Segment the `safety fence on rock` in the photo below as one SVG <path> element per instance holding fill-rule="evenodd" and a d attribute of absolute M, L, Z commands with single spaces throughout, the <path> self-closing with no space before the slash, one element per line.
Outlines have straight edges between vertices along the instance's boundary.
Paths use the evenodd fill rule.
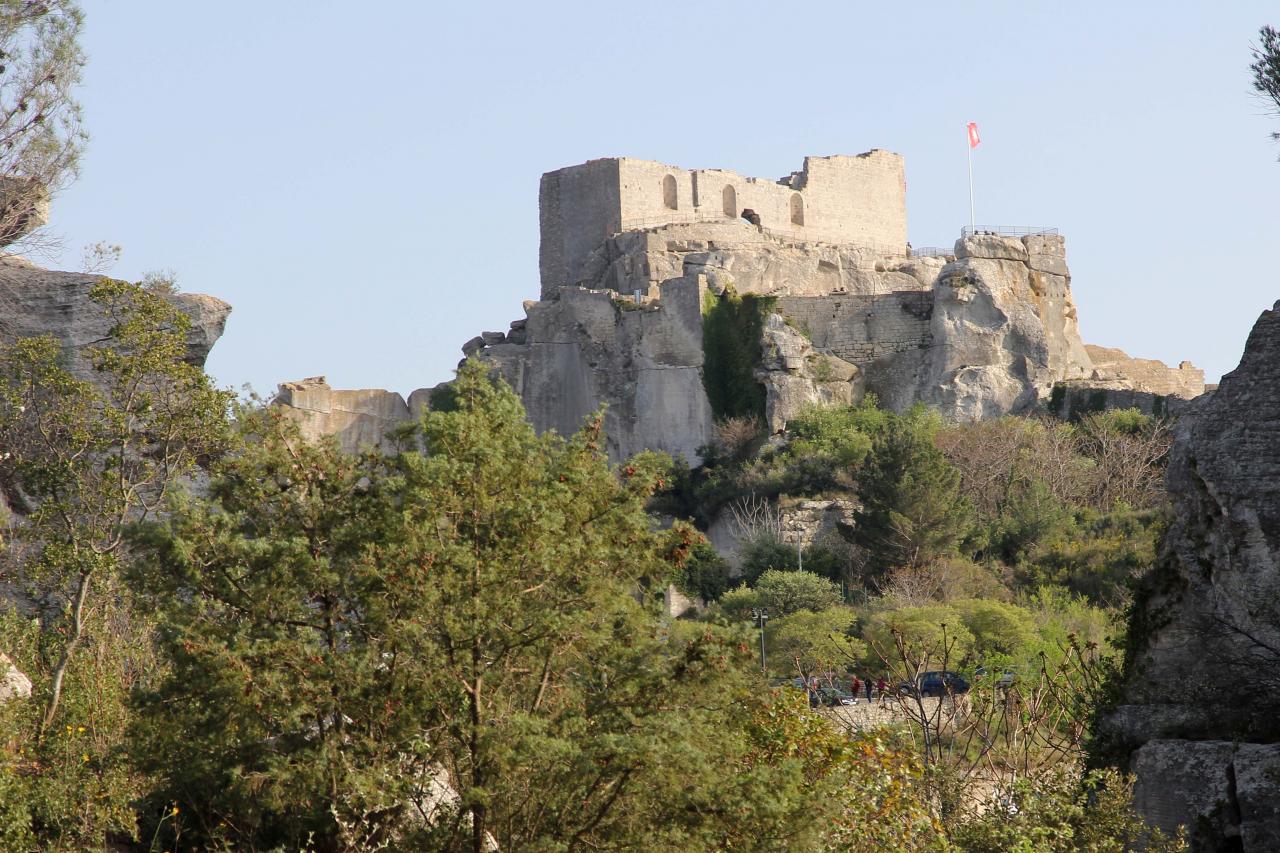
<path fill-rule="evenodd" d="M 955 253 L 954 247 L 947 247 L 925 246 L 926 247 L 910 248 L 910 256 L 918 258 L 925 257 L 954 257 Z"/>
<path fill-rule="evenodd" d="M 1046 235 L 1059 235 L 1058 227 L 1018 226 L 1010 226 L 996 225 L 998 226 L 962 227 L 961 237 L 988 235 L 1014 237 L 1039 236 Z"/>

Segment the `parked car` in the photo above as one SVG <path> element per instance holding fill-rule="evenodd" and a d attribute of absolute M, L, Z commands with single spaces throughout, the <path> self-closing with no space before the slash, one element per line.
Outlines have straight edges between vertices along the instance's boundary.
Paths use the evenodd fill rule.
<path fill-rule="evenodd" d="M 1008 689 L 1018 677 L 1016 672 L 1010 669 L 1004 669 L 995 681 L 995 686 L 1000 689 Z M 975 679 L 984 679 L 990 674 L 986 667 L 980 665 L 975 671 Z"/>
<path fill-rule="evenodd" d="M 917 695 L 935 697 L 940 697 L 949 694 L 959 695 L 967 692 L 970 688 L 969 683 L 959 674 L 949 671 L 929 671 L 921 674 L 918 678 L 916 683 L 904 682 L 899 685 L 899 693 L 903 695 Z"/>
<path fill-rule="evenodd" d="M 820 703 L 827 706 L 852 706 L 857 704 L 858 699 L 852 694 L 837 688 L 829 687 L 824 687 L 818 689 L 817 693 Z"/>

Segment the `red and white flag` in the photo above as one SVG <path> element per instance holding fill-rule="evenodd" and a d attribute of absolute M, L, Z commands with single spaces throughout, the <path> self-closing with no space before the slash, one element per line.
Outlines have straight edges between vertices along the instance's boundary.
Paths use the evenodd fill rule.
<path fill-rule="evenodd" d="M 970 148 L 976 148 L 981 142 L 977 125 L 973 122 L 968 122 L 967 127 L 968 139 Z"/>

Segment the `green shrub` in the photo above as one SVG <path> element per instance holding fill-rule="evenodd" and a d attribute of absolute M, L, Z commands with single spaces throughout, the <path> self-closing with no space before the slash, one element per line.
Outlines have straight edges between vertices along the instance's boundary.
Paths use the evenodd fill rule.
<path fill-rule="evenodd" d="M 949 828 L 952 841 L 958 850 L 976 853 L 1071 853 L 1078 850 L 1099 853 L 1122 853 L 1128 850 L 1142 849 L 1154 853 L 1170 853 L 1187 849 L 1182 837 L 1170 838 L 1159 831 L 1149 828 L 1133 809 L 1132 779 L 1113 771 L 1090 772 L 1081 778 L 1065 772 L 1036 787 L 1022 780 L 1007 796 L 1007 806 L 973 815 Z"/>
<path fill-rule="evenodd" d="M 805 571 L 837 583 L 843 581 L 849 561 L 842 550 L 834 546 L 816 543 L 798 550 L 795 544 L 787 543 L 770 534 L 760 534 L 750 539 L 744 544 L 741 554 L 741 568 L 743 577 L 748 584 L 754 585 L 763 574 L 770 570 L 793 571 L 801 568 L 801 561 Z"/>
<path fill-rule="evenodd" d="M 768 609 L 772 616 L 783 616 L 804 610 L 813 611 L 822 611 L 840 604 L 841 596 L 839 586 L 809 571 L 790 571 L 770 570 L 762 574 L 754 587 L 760 605 Z"/>
<path fill-rule="evenodd" d="M 729 578 L 729 567 L 727 563 L 709 543 L 703 542 L 694 546 L 677 574 L 676 585 L 686 595 L 698 597 L 709 603 L 719 599 L 728 588 Z"/>

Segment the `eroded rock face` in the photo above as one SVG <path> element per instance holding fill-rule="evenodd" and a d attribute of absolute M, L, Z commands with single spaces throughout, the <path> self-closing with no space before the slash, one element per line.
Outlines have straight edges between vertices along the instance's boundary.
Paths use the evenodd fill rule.
<path fill-rule="evenodd" d="M 755 376 L 766 390 L 768 427 L 775 432 L 807 404 L 852 402 L 872 392 L 884 407 L 900 411 L 924 402 L 955 421 L 1029 412 L 1049 399 L 1055 383 L 1105 381 L 1105 389 L 1162 396 L 1171 382 L 1193 397 L 1202 376 L 1188 365 L 1173 372 L 1157 363 L 1105 354 L 1106 368 L 1098 374 L 1079 334 L 1062 236 L 1047 233 L 1018 238 L 982 233 L 960 239 L 952 251 L 913 256 L 906 244 L 833 244 L 814 239 L 814 231 L 764 226 L 732 217 L 669 222 L 667 216 L 628 227 L 601 214 L 596 227 L 542 232 L 553 261 L 571 243 L 575 264 L 543 263 L 541 300 L 525 302 L 526 317 L 513 322 L 508 332 L 485 332 L 465 342 L 462 353 L 490 361 L 520 395 L 536 429 L 572 433 L 598 408 L 605 405 L 610 457 L 616 461 L 642 449 L 666 450 L 695 464 L 712 431 L 712 414 L 702 382 L 701 304 L 708 294 L 734 293 L 770 299 L 784 326 L 771 319 L 761 342 L 764 362 Z M 612 210 L 618 200 L 592 196 L 584 184 L 580 201 Z"/>
<path fill-rule="evenodd" d="M 18 338 L 52 334 L 65 344 L 70 370 L 80 378 L 91 378 L 93 374 L 85 356 L 87 348 L 101 343 L 108 333 L 111 324 L 88 294 L 101 277 L 95 275 L 45 270 L 19 257 L 0 257 L 0 340 L 8 342 Z M 203 365 L 213 345 L 223 333 L 232 306 L 211 296 L 195 294 L 175 294 L 169 298 L 193 320 L 188 336 L 188 360 L 197 365 Z"/>
<path fill-rule="evenodd" d="M 386 437 L 393 429 L 417 416 L 417 410 L 410 407 L 398 393 L 377 389 L 333 390 L 322 376 L 280 384 L 272 405 L 278 407 L 298 425 L 304 437 L 314 441 L 328 435 L 336 436 L 343 451 L 354 453 L 373 448 L 391 451 L 395 444 Z M 420 395 L 415 402 L 419 407 L 426 403 Z"/>
<path fill-rule="evenodd" d="M 1101 729 L 1119 756 L 1129 755 L 1138 774 L 1136 795 L 1151 820 L 1167 827 L 1180 823 L 1196 828 L 1198 850 L 1217 850 L 1231 838 L 1242 838 L 1245 850 L 1280 850 L 1280 802 L 1276 788 L 1280 772 L 1280 570 L 1280 303 L 1260 317 L 1250 336 L 1240 366 L 1224 377 L 1216 392 L 1193 403 L 1177 424 L 1167 479 L 1175 510 L 1156 571 L 1146 581 L 1131 633 L 1135 646 L 1122 702 Z"/>
<path fill-rule="evenodd" d="M 785 429 L 786 423 L 806 408 L 814 405 L 835 406 L 850 406 L 860 401 L 865 390 L 861 372 L 857 367 L 836 356 L 816 352 L 808 338 L 787 324 L 783 316 L 775 313 L 766 318 L 762 332 L 762 362 L 755 374 L 766 390 L 766 424 L 771 434 Z"/>
<path fill-rule="evenodd" d="M 497 368 L 523 401 L 530 420 L 540 432 L 551 429 L 568 436 L 582 427 L 587 417 L 606 405 L 605 430 L 610 458 L 618 461 L 645 449 L 660 450 L 696 463 L 698 448 L 710 440 L 713 415 L 702 384 L 702 299 L 706 289 L 705 279 L 683 278 L 663 283 L 659 299 L 637 305 L 620 299 L 612 292 L 562 287 L 557 299 L 527 304 L 527 317 L 514 344 L 510 334 L 503 343 L 485 347 L 480 355 Z"/>
<path fill-rule="evenodd" d="M 980 235 L 961 239 L 956 245 L 956 260 L 941 270 L 936 284 L 932 316 L 932 348 L 918 397 L 957 419 L 977 419 L 1027 411 L 1049 395 L 1053 382 L 1087 376 L 1092 366 L 1080 337 L 1065 264 L 1065 250 L 1062 238 L 1053 235 L 1019 238 Z"/>

